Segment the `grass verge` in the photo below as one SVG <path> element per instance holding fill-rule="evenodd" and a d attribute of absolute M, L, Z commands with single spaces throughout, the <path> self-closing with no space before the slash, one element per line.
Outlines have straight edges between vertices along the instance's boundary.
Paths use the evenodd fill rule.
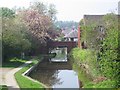
<path fill-rule="evenodd" d="M 21 89 L 22 90 L 26 90 L 24 89 L 30 90 L 28 89 L 33 90 L 39 89 L 40 90 L 45 90 L 45 88 L 38 82 L 34 82 L 27 78 L 22 75 L 24 72 L 34 65 L 39 61 L 35 60 L 32 62 L 32 63 L 23 68 L 15 74 L 15 77 Z"/>
<path fill-rule="evenodd" d="M 5 85 L 0 85 L 0 90 L 8 90 L 7 86 Z"/>
<path fill-rule="evenodd" d="M 25 63 L 27 60 L 20 59 L 16 58 L 13 58 L 9 60 L 10 61 L 4 62 L 2 63 L 2 67 L 5 68 L 15 68 Z"/>
<path fill-rule="evenodd" d="M 115 81 L 112 81 L 108 79 L 109 80 L 105 80 L 101 82 L 94 84 L 96 83 L 90 82 L 84 85 L 85 88 L 106 88 L 103 90 L 107 90 L 105 89 L 108 88 L 111 90 L 115 90 L 113 89 Z"/>

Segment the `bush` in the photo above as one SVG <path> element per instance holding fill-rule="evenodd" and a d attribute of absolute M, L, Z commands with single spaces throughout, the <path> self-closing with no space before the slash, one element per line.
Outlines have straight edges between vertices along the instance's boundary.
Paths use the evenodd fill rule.
<path fill-rule="evenodd" d="M 96 58 L 97 58 L 95 53 L 91 50 L 85 49 L 83 50 L 78 48 L 74 48 L 71 53 L 71 55 L 72 57 L 75 63 L 76 61 L 79 66 L 80 64 L 85 66 L 88 70 L 89 74 L 90 74 L 94 77 L 99 73 L 98 68 L 98 63 Z"/>
<path fill-rule="evenodd" d="M 103 17 L 102 23 L 104 23 L 103 28 L 104 26 L 104 30 L 102 32 L 98 32 L 97 28 L 100 29 L 98 25 L 95 24 L 95 27 L 94 25 L 82 26 L 83 32 L 82 30 L 82 34 L 81 41 L 86 41 L 88 46 L 89 46 L 88 48 L 89 50 L 84 50 L 74 49 L 73 52 L 73 58 L 74 58 L 80 62 L 83 63 L 87 63 L 91 70 L 92 70 L 93 74 L 95 73 L 94 70 L 95 68 L 95 71 L 99 71 L 100 72 L 99 75 L 106 77 L 108 81 L 106 81 L 102 83 L 95 86 L 96 87 L 101 87 L 105 85 L 105 87 L 112 85 L 111 87 L 120 87 L 120 69 L 120 58 L 119 51 L 120 53 L 119 46 L 119 39 L 120 41 L 119 32 L 120 32 L 118 28 L 119 26 L 118 18 L 119 20 L 120 18 L 118 16 L 112 13 L 110 14 L 108 14 Z M 102 38 L 98 41 L 97 42 L 98 38 L 96 37 Z M 92 83 L 90 83 L 90 86 L 92 86 Z M 88 51 L 91 50 L 91 49 L 94 51 L 90 52 L 92 51 Z M 100 35 L 98 34 L 103 33 Z M 111 82 L 109 81 L 111 80 Z M 102 36 L 103 34 L 103 37 Z M 99 58 L 96 58 L 97 57 Z M 108 85 L 109 84 L 111 85 Z"/>

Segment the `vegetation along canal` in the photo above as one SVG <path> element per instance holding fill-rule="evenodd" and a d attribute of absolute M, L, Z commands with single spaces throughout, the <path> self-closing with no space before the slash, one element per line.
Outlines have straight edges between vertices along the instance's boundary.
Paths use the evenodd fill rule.
<path fill-rule="evenodd" d="M 66 57 L 67 57 L 66 49 L 64 48 L 65 49 L 61 48 L 63 49 L 57 49 L 52 51 L 53 54 L 53 52 L 55 53 L 56 51 L 56 55 L 55 58 L 53 58 L 49 60 L 42 60 L 44 61 L 40 63 L 35 70 L 34 70 L 30 73 L 30 77 L 32 77 L 32 78 L 41 82 L 49 87 L 53 88 L 53 90 L 57 90 L 57 88 L 74 88 L 75 90 L 79 90 L 80 86 L 80 81 L 79 81 L 77 73 L 73 70 L 72 71 L 72 66 L 73 66 L 71 62 L 69 60 L 68 61 Z M 45 61 L 49 61 L 50 62 L 45 62 Z"/>

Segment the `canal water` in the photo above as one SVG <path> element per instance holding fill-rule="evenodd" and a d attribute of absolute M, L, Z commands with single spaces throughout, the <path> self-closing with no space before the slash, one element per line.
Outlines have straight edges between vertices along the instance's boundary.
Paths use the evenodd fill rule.
<path fill-rule="evenodd" d="M 79 81 L 77 73 L 73 70 L 72 69 L 72 64 L 69 60 L 68 61 L 66 57 L 67 57 L 66 49 L 60 49 L 60 51 L 57 51 L 58 49 L 56 51 L 57 53 L 55 57 L 49 60 L 49 62 L 43 62 L 46 61 L 48 60 L 42 60 L 44 61 L 40 63 L 39 64 L 35 70 L 30 73 L 30 77 L 41 82 L 47 86 L 51 88 L 53 89 L 51 90 L 59 90 L 61 88 L 69 88 L 71 90 L 71 89 L 75 90 L 79 90 L 80 86 L 80 81 Z"/>

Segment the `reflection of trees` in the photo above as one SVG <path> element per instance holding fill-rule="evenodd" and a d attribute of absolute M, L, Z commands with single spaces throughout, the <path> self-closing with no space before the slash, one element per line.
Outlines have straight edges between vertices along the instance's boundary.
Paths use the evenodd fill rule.
<path fill-rule="evenodd" d="M 48 86 L 53 86 L 55 84 L 62 84 L 62 82 L 60 82 L 60 78 L 58 78 L 58 75 L 59 71 L 57 70 L 48 70 L 44 69 L 46 70 L 43 69 L 42 70 L 38 70 L 31 73 L 31 77 L 47 85 Z"/>
<path fill-rule="evenodd" d="M 53 50 L 51 51 L 56 53 L 56 55 L 55 59 L 64 59 L 66 56 L 66 48 L 56 48 Z"/>

